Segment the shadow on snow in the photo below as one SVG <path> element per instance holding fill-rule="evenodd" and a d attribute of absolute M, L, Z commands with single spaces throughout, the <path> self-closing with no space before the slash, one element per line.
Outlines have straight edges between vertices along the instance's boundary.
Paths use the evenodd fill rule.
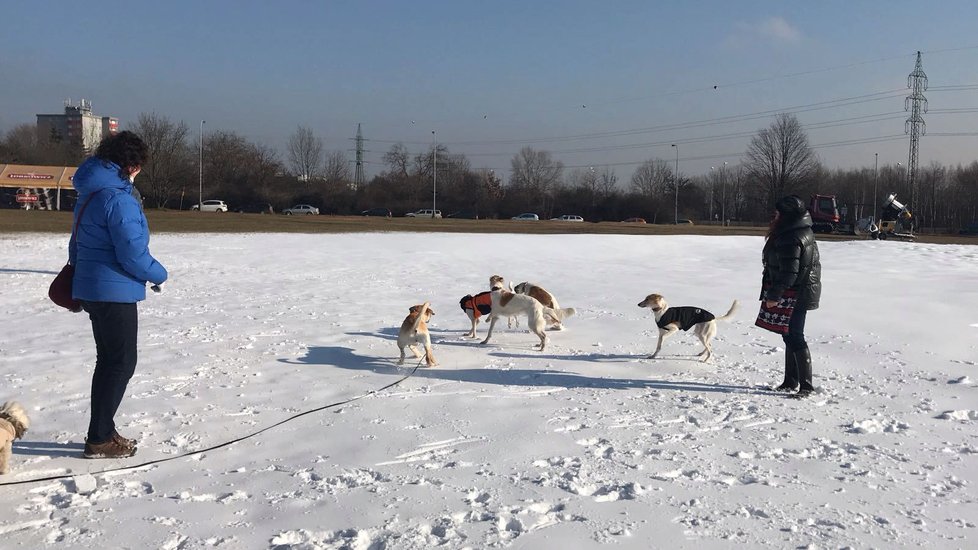
<path fill-rule="evenodd" d="M 591 377 L 568 371 L 537 368 L 501 368 L 457 369 L 441 367 L 427 368 L 421 367 L 416 372 L 413 378 L 511 386 L 613 389 L 644 389 L 651 390 L 732 393 L 758 393 L 755 387 L 685 381 L 645 379 Z M 420 363 L 409 354 L 404 365 L 398 366 L 392 356 L 381 357 L 359 355 L 351 348 L 336 346 L 314 346 L 307 349 L 306 356 L 293 359 L 279 359 L 284 363 L 304 365 L 328 365 L 355 371 L 370 371 L 376 374 L 391 376 L 402 376 Z M 608 362 L 624 362 L 634 360 L 642 356 L 608 354 L 564 355 L 540 354 L 518 354 L 495 351 L 489 351 L 490 356 L 510 358 L 531 358 L 543 360 L 562 360 Z M 396 328 L 393 335 L 387 328 L 378 333 L 355 332 L 348 334 L 396 340 Z M 478 347 L 478 343 L 468 344 L 460 341 L 456 344 Z M 442 345 L 450 342 L 438 342 Z"/>

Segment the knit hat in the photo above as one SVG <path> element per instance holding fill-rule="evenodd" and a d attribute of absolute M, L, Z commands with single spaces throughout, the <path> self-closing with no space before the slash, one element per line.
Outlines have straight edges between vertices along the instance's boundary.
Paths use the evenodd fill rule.
<path fill-rule="evenodd" d="M 789 195 L 778 200 L 775 206 L 778 212 L 785 218 L 800 218 L 807 210 L 804 201 L 796 195 Z"/>

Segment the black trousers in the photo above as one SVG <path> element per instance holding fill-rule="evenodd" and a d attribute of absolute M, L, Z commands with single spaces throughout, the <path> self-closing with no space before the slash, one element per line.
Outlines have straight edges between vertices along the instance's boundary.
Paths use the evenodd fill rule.
<path fill-rule="evenodd" d="M 787 349 L 792 350 L 802 350 L 808 348 L 804 333 L 807 314 L 807 309 L 796 307 L 792 312 L 788 327 L 788 332 L 782 336 Z"/>
<path fill-rule="evenodd" d="M 88 443 L 104 443 L 110 439 L 115 431 L 114 417 L 124 396 L 129 381 L 134 373 L 137 361 L 137 303 L 90 302 L 82 301 L 83 309 L 88 313 L 91 320 L 97 352 L 97 360 L 92 380 L 91 401 L 91 414 L 87 437 Z"/>

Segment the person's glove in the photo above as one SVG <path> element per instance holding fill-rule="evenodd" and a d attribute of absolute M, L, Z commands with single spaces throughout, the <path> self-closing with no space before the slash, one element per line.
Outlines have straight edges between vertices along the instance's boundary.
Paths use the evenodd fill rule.
<path fill-rule="evenodd" d="M 150 287 L 153 292 L 157 293 L 161 293 L 162 291 L 161 284 L 155 284 Z"/>

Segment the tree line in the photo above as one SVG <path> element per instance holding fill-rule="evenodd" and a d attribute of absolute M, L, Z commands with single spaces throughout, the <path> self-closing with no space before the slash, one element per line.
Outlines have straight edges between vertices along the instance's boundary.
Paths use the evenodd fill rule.
<path fill-rule="evenodd" d="M 442 213 L 465 211 L 483 218 L 506 218 L 529 211 L 546 218 L 575 213 L 590 221 L 616 221 L 639 216 L 651 223 L 672 223 L 679 219 L 720 222 L 766 224 L 778 197 L 794 192 L 807 200 L 813 193 L 835 195 L 850 221 L 873 214 L 885 197 L 893 192 L 913 211 L 916 227 L 953 230 L 978 219 L 978 160 L 967 165 L 947 166 L 934 162 L 919 169 L 916 187 L 910 190 L 905 168 L 898 165 L 830 170 L 823 166 L 809 144 L 804 128 L 793 114 L 781 114 L 753 136 L 740 162 L 713 167 L 708 173 L 692 176 L 676 173 L 673 163 L 661 158 L 650 158 L 640 164 L 627 182 L 620 181 L 613 166 L 568 169 L 549 152 L 525 146 L 511 158 L 509 181 L 505 182 L 489 168 L 474 168 L 468 158 L 439 143 L 413 154 L 400 142 L 383 154 L 381 171 L 359 187 L 354 185 L 352 165 L 344 151 L 329 151 L 311 129 L 300 125 L 289 139 L 285 154 L 231 131 L 212 131 L 203 138 L 203 155 L 188 125 L 155 113 L 144 113 L 128 128 L 143 137 L 150 149 L 150 159 L 136 182 L 148 207 L 186 210 L 200 199 L 218 198 L 228 202 L 232 210 L 259 211 L 272 207 L 276 211 L 296 203 L 311 203 L 327 214 L 354 215 L 371 208 L 388 208 L 396 215 L 431 206 L 433 194 Z M 7 131 L 0 140 L 0 163 L 77 166 L 85 153 L 55 136 L 38 136 L 34 126 L 26 123 Z"/>

